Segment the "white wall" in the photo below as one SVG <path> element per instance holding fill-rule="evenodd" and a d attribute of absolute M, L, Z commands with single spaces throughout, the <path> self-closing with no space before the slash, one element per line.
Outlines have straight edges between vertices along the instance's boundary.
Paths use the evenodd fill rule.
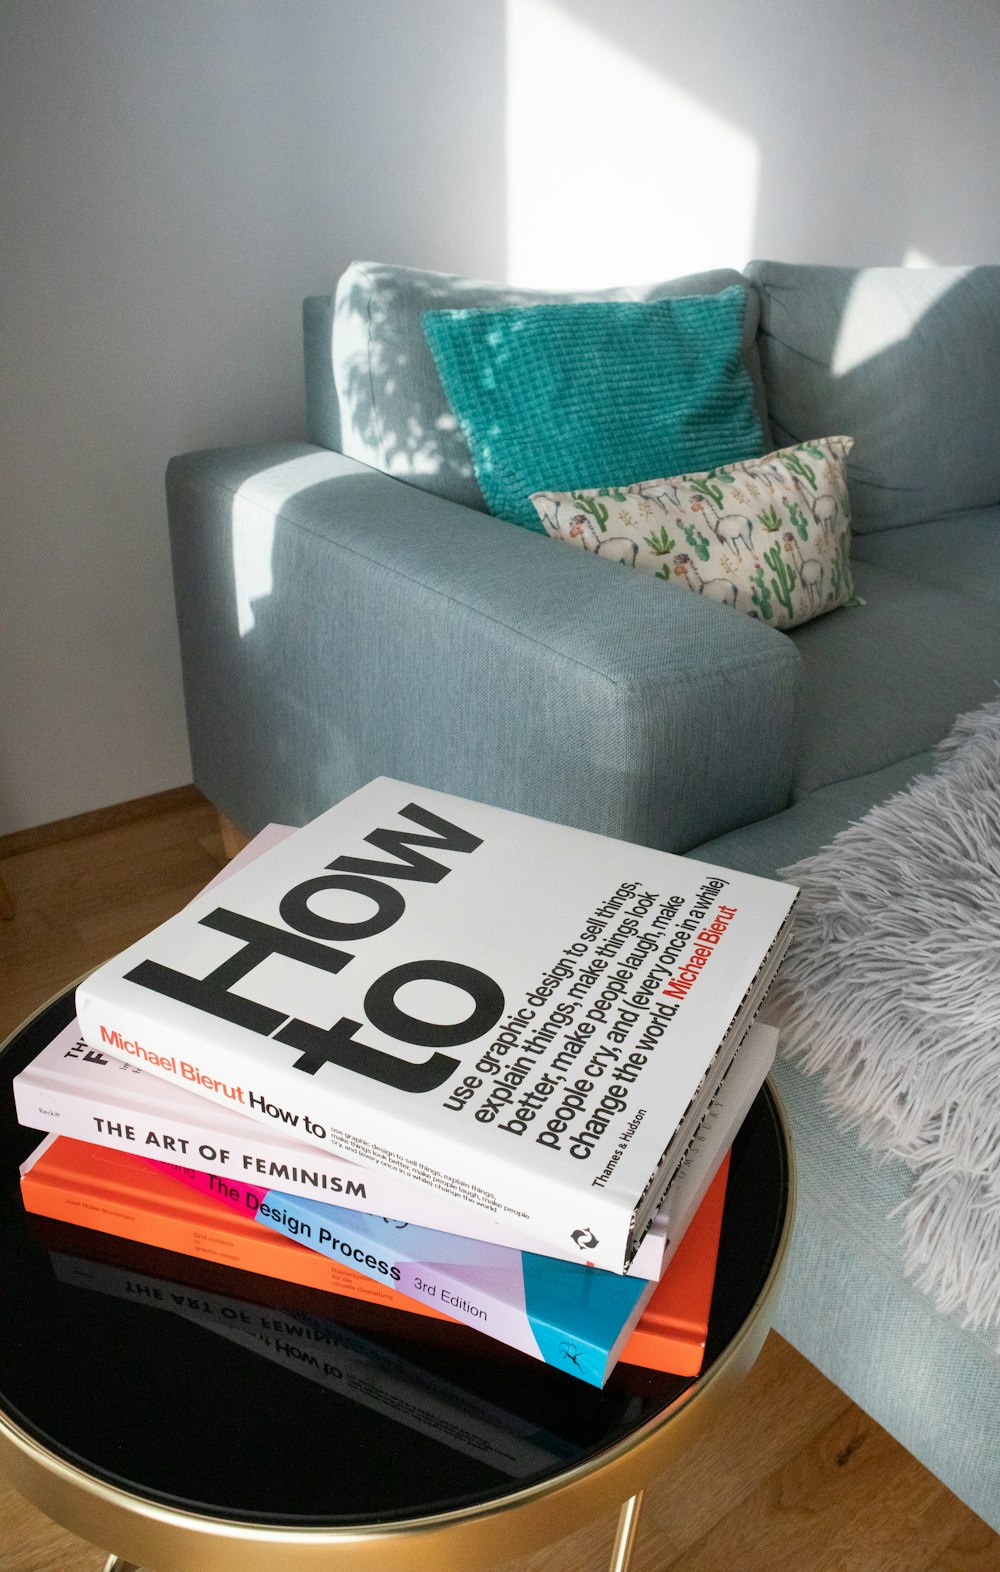
<path fill-rule="evenodd" d="M 302 435 L 300 304 L 304 294 L 329 290 L 349 260 L 362 256 L 529 282 L 626 281 L 759 257 L 893 264 L 916 252 L 938 263 L 1000 261 L 1000 119 L 994 112 L 999 29 L 993 0 L 701 0 L 243 0 L 0 0 L 0 209 L 3 213 L 3 520 L 0 526 L 0 834 L 180 784 L 189 779 L 161 476 L 168 456 L 188 448 Z"/>
<path fill-rule="evenodd" d="M 5 230 L 2 383 L 5 393 L 0 580 L 0 834 L 190 781 L 163 495 L 163 471 L 170 455 L 192 448 L 303 435 L 301 300 L 329 290 L 352 257 L 370 257 L 488 275 L 503 253 L 502 5 L 455 0 L 15 0 L 0 7 L 0 204 Z"/>
<path fill-rule="evenodd" d="M 1000 119 L 995 98 L 1000 59 L 1000 6 L 993 0 L 653 0 L 508 0 L 508 263 L 516 278 L 578 286 L 669 276 L 720 265 L 742 267 L 750 257 L 851 265 L 897 265 L 920 256 L 938 264 L 1000 262 Z"/>

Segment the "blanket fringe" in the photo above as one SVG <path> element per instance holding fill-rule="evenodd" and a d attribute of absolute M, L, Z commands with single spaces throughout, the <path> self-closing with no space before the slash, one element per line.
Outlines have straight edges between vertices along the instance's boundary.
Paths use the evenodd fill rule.
<path fill-rule="evenodd" d="M 863 1147 L 906 1163 L 915 1174 L 914 1191 L 900 1210 L 907 1275 L 943 1309 L 975 1327 L 1000 1327 L 1000 699 L 961 717 L 938 749 L 936 767 L 847 828 L 817 854 L 780 872 L 801 888 L 795 938 L 772 992 L 768 1014 L 781 1028 L 781 1052 L 809 1072 L 824 1075 L 825 1103 L 843 1128 L 855 1131 Z"/>

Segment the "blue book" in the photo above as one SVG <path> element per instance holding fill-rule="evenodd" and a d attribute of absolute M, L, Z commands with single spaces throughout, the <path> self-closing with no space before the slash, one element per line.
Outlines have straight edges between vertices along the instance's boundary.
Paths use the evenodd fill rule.
<path fill-rule="evenodd" d="M 168 1164 L 153 1164 L 290 1239 L 372 1279 L 391 1284 L 401 1292 L 501 1342 L 598 1387 L 602 1388 L 658 1283 L 450 1234 Z"/>

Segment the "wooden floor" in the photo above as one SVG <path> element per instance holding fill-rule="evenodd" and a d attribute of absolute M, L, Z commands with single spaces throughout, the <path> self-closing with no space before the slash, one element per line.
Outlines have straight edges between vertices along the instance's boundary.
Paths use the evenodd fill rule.
<path fill-rule="evenodd" d="M 636 1572 L 1000 1572 L 1000 1539 L 781 1338 L 772 1333 L 739 1398 L 734 1423 L 703 1439 L 681 1466 L 647 1494 L 633 1566 Z M 171 914 L 218 870 L 224 855 L 214 814 L 206 803 L 186 801 L 145 818 L 42 845 L 33 843 L 0 860 L 0 873 L 13 901 L 14 920 L 0 923 L 0 1038 L 55 992 Z M 0 1481 L 0 1569 L 4 1572 L 100 1572 L 104 1554 L 48 1522 Z M 614 1525 L 610 1518 L 533 1557 L 509 1564 L 498 1541 L 497 1566 L 508 1572 L 594 1572 L 607 1565 Z"/>

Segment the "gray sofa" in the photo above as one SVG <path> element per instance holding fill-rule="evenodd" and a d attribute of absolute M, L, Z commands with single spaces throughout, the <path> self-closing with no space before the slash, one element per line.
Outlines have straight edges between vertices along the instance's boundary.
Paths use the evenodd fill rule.
<path fill-rule="evenodd" d="M 650 577 L 622 572 L 487 514 L 419 330 L 426 306 L 521 303 L 526 292 L 374 265 L 354 266 L 334 296 L 305 302 L 305 355 L 311 441 L 176 457 L 168 469 L 169 514 L 194 779 L 221 812 L 248 834 L 270 819 L 299 824 L 366 780 L 381 773 L 768 875 L 810 853 L 926 768 L 957 714 L 996 698 L 1000 667 L 1000 270 L 838 269 L 764 262 L 658 286 L 638 294 L 707 293 L 737 282 L 747 293 L 744 357 L 774 446 L 828 434 L 856 438 L 848 466 L 854 529 L 852 568 L 861 604 L 835 611 L 786 634 Z M 1000 1529 L 1000 1362 L 994 1334 L 972 1332 L 942 1313 L 903 1276 L 899 1232 L 888 1216 L 911 1182 L 901 1164 L 878 1166 L 823 1113 L 818 1082 L 784 1062 L 774 1072 L 796 1136 L 801 1205 L 777 1328 L 995 1528 Z"/>

